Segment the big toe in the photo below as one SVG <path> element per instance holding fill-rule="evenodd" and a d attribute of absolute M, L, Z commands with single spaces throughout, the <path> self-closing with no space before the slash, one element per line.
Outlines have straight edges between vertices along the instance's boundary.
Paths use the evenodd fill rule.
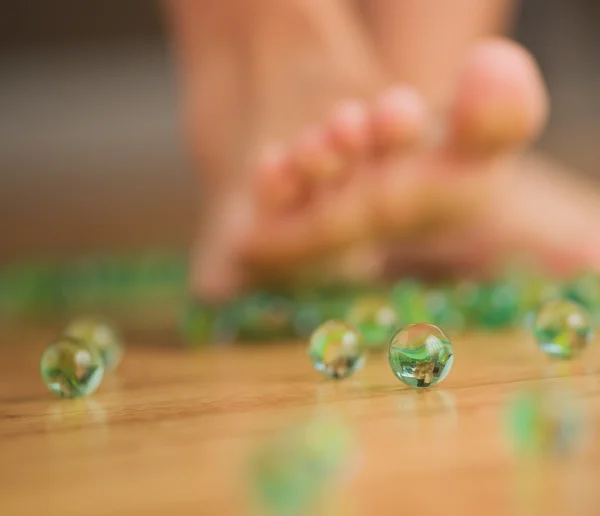
<path fill-rule="evenodd" d="M 457 93 L 451 116 L 451 144 L 463 152 L 481 154 L 488 154 L 520 146 L 534 139 L 542 129 L 546 120 L 548 111 L 548 98 L 542 77 L 534 59 L 523 47 L 511 41 L 499 38 L 480 43 L 473 48 L 467 59 L 459 81 Z"/>

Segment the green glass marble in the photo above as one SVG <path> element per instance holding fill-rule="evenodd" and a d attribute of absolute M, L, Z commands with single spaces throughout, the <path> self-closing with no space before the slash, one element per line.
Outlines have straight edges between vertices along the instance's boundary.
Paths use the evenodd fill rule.
<path fill-rule="evenodd" d="M 578 275 L 565 284 L 562 289 L 562 296 L 565 298 L 575 302 L 586 308 L 596 321 L 600 320 L 600 275 L 592 272 L 587 272 Z"/>
<path fill-rule="evenodd" d="M 420 388 L 432 386 L 442 381 L 448 374 L 452 368 L 454 355 L 453 347 L 447 335 L 437 326 L 427 323 L 413 323 L 404 327 L 395 334 L 390 342 L 388 358 L 389 364 L 395 376 L 408 386 Z"/>
<path fill-rule="evenodd" d="M 455 301 L 453 290 L 443 285 L 437 286 L 425 285 L 413 279 L 403 279 L 392 288 L 391 298 L 393 303 L 404 322 L 428 321 L 434 324 L 457 330 L 463 329 L 465 322 L 464 317 Z"/>
<path fill-rule="evenodd" d="M 198 300 L 190 300 L 185 305 L 182 311 L 180 321 L 180 328 L 184 342 L 193 346 L 208 344 L 212 341 L 215 335 L 215 324 L 218 308 Z"/>
<path fill-rule="evenodd" d="M 514 280 L 518 287 L 518 302 L 520 314 L 532 321 L 540 305 L 544 303 L 561 297 L 561 286 L 559 282 L 537 271 L 532 270 L 528 270 Z"/>
<path fill-rule="evenodd" d="M 307 299 L 302 299 L 298 304 L 292 318 L 292 324 L 294 335 L 301 338 L 307 338 L 323 321 L 328 319 L 323 317 L 319 304 L 316 301 Z"/>
<path fill-rule="evenodd" d="M 514 448 L 519 456 L 534 458 L 541 458 L 566 455 L 572 450 L 580 439 L 583 426 L 582 413 L 575 397 L 565 390 L 560 390 L 555 387 L 545 385 L 541 387 L 530 388 L 522 391 L 508 404 L 508 432 Z"/>
<path fill-rule="evenodd" d="M 455 330 L 462 330 L 466 323 L 464 315 L 460 310 L 456 302 L 454 294 L 454 290 L 446 286 L 439 287 L 431 287 L 427 289 L 425 297 L 428 310 L 431 316 L 425 319 L 412 319 L 415 320 L 426 320 L 438 326 L 442 326 L 445 328 Z"/>
<path fill-rule="evenodd" d="M 346 462 L 352 447 L 352 437 L 348 428 L 342 421 L 330 416 L 318 416 L 308 421 L 297 424 L 272 437 L 256 450 L 252 456 L 249 465 L 250 483 L 263 509 L 274 515 L 289 515 L 314 514 L 317 506 L 328 492 L 338 473 Z"/>
<path fill-rule="evenodd" d="M 405 278 L 395 284 L 391 292 L 390 298 L 398 313 L 401 314 L 404 321 L 428 320 L 430 315 L 424 293 L 427 288 L 415 279 Z"/>
<path fill-rule="evenodd" d="M 349 311 L 346 317 L 346 321 L 361 332 L 365 344 L 369 350 L 380 350 L 384 349 L 392 335 L 399 328 L 399 317 L 394 307 L 383 297 L 366 297 L 357 300 Z"/>
<path fill-rule="evenodd" d="M 277 293 L 264 291 L 252 294 L 239 299 L 223 310 L 218 323 L 220 338 L 232 337 L 239 340 L 256 341 L 290 338 L 293 333 L 292 325 L 293 304 L 290 297 Z"/>
<path fill-rule="evenodd" d="M 556 300 L 545 303 L 537 313 L 534 323 L 534 333 L 538 343 L 543 352 L 554 358 L 567 359 L 577 357 L 588 344 L 593 336 L 592 320 L 586 310 L 576 303 L 566 300 Z"/>
<path fill-rule="evenodd" d="M 64 330 L 63 335 L 75 338 L 83 341 L 90 346 L 95 346 L 99 352 L 104 362 L 104 367 L 107 372 L 115 369 L 121 360 L 123 353 L 123 348 L 122 339 L 119 333 L 113 324 L 105 318 L 97 317 L 81 317 L 71 322 Z"/>
<path fill-rule="evenodd" d="M 61 290 L 61 276 L 55 266 L 32 263 L 28 264 L 11 266 L 2 271 L 2 294 L 0 294 L 0 309 L 6 310 L 10 317 L 32 317 L 57 313 L 64 305 Z"/>
<path fill-rule="evenodd" d="M 90 395 L 97 389 L 104 375 L 104 362 L 98 350 L 94 347 L 81 340 L 66 336 L 62 336 L 45 350 L 40 360 L 41 375 L 46 385 L 52 392 L 61 397 L 72 398 Z"/>
<path fill-rule="evenodd" d="M 519 312 L 519 292 L 515 285 L 509 282 L 500 282 L 480 284 L 470 281 L 466 281 L 459 284 L 456 289 L 455 297 L 457 304 L 465 315 L 467 321 L 470 325 L 482 327 L 488 329 L 495 329 L 512 326 L 517 321 Z"/>
<path fill-rule="evenodd" d="M 343 321 L 333 320 L 324 323 L 315 330 L 311 336 L 309 347 L 309 356 L 316 370 L 330 378 L 339 379 L 345 378 L 353 374 L 363 366 L 365 358 L 366 348 L 361 334 L 354 328 Z"/>

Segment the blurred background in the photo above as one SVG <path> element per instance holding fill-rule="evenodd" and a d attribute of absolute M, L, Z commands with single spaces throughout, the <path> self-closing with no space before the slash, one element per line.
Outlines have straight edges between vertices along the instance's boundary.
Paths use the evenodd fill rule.
<path fill-rule="evenodd" d="M 23 2 L 11 2 L 0 18 L 0 221 L 2 234 L 0 256 L 3 261 L 58 251 L 172 245 L 183 246 L 188 242 L 194 223 L 193 179 L 186 164 L 177 125 L 175 84 L 171 56 L 163 25 L 159 3 L 139 0 L 81 2 L 66 0 L 49 3 L 27 0 Z"/>
<path fill-rule="evenodd" d="M 198 190 L 179 127 L 177 91 L 173 60 L 160 2 L 141 0 L 56 0 L 52 2 L 22 0 L 5 5 L 0 20 L 0 235 L 0 266 L 46 256 L 119 252 L 139 252 L 152 249 L 184 251 L 189 244 L 196 225 Z M 598 147 L 596 135 L 600 125 L 600 62 L 597 57 L 600 47 L 600 5 L 592 0 L 529 0 L 522 3 L 515 37 L 526 45 L 538 59 L 549 85 L 553 108 L 550 126 L 539 145 L 546 151 L 582 174 L 597 175 Z"/>
<path fill-rule="evenodd" d="M 141 0 L 92 0 L 85 2 L 58 0 L 49 3 L 36 0 L 21 0 L 4 6 L 0 25 L 0 260 L 6 261 L 54 251 L 165 246 L 186 247 L 195 227 L 196 188 L 178 125 L 176 85 L 173 62 L 160 3 Z M 549 84 L 553 108 L 552 121 L 540 145 L 552 155 L 584 174 L 598 174 L 597 131 L 600 125 L 600 61 L 597 56 L 600 48 L 600 4 L 591 0 L 529 0 L 522 3 L 516 35 L 537 57 Z"/>

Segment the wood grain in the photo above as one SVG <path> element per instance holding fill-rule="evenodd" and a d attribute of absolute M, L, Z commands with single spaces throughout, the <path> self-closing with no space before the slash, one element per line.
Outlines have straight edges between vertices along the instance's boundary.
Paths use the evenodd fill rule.
<path fill-rule="evenodd" d="M 392 514 L 497 515 L 600 514 L 600 442 L 597 428 L 600 414 L 599 346 L 594 345 L 580 362 L 553 364 L 542 357 L 526 333 L 455 335 L 455 366 L 443 385 L 419 393 L 404 386 L 391 375 L 385 354 L 371 356 L 363 371 L 343 382 L 326 381 L 311 368 L 303 342 L 226 347 L 192 351 L 178 347 L 176 333 L 161 335 L 162 346 L 145 345 L 145 337 L 131 337 L 124 361 L 116 374 L 106 378 L 97 394 L 82 400 L 53 399 L 39 377 L 39 357 L 54 329 L 24 328 L 0 333 L 0 515 L 183 515 L 260 514 L 248 488 L 248 456 L 257 445 L 273 434 L 322 410 L 340 415 L 356 435 L 356 446 L 343 479 L 320 514 Z M 505 427 L 506 405 L 517 390 L 533 383 L 555 384 L 572 389 L 585 408 L 588 423 L 587 438 L 569 458 L 533 464 L 517 460 L 510 448 Z"/>

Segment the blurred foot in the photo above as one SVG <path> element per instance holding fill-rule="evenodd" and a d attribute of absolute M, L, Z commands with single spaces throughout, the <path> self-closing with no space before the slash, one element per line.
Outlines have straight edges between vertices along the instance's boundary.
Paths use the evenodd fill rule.
<path fill-rule="evenodd" d="M 524 49 L 506 40 L 493 40 L 476 45 L 467 57 L 450 113 L 443 124 L 432 118 L 418 92 L 403 84 L 387 89 L 371 102 L 352 99 L 338 103 L 325 121 L 302 132 L 287 145 L 268 145 L 248 175 L 250 182 L 217 211 L 210 222 L 215 235 L 201 243 L 194 284 L 199 294 L 216 298 L 227 297 L 267 276 L 291 277 L 308 264 L 355 249 L 367 250 L 369 273 L 377 276 L 392 263 L 398 268 L 430 261 L 437 267 L 465 266 L 482 268 L 515 251 L 531 251 L 561 263 L 589 265 L 597 248 L 574 236 L 590 229 L 590 215 L 598 211 L 575 190 L 569 196 L 556 180 L 548 180 L 546 173 L 524 172 L 524 160 L 515 152 L 538 135 L 545 121 L 547 109 L 546 92 L 534 61 Z"/>

